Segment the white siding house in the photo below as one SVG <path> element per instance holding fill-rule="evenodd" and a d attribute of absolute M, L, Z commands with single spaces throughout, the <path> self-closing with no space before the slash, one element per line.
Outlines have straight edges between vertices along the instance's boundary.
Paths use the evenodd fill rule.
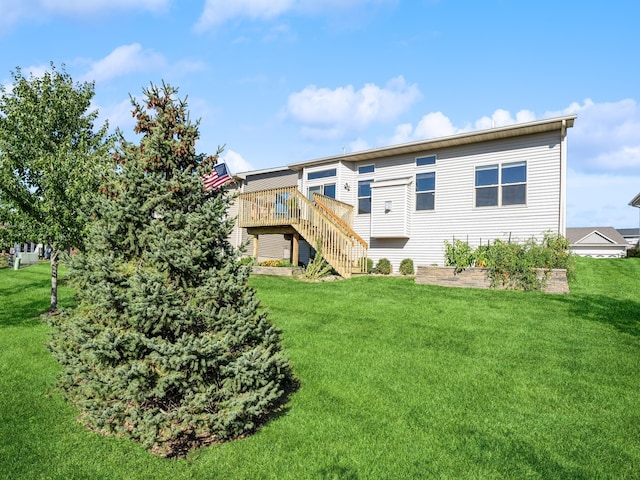
<path fill-rule="evenodd" d="M 310 198 L 315 191 L 354 206 L 352 229 L 368 243 L 368 256 L 376 262 L 383 257 L 389 259 L 395 272 L 404 258 L 411 258 L 416 265 L 444 264 L 444 242 L 455 238 L 465 240 L 474 246 L 497 239 L 521 241 L 534 237 L 541 238 L 546 231 L 566 235 L 566 130 L 574 125 L 575 115 L 473 132 L 290 164 L 286 168 L 298 174 L 297 189 Z"/>

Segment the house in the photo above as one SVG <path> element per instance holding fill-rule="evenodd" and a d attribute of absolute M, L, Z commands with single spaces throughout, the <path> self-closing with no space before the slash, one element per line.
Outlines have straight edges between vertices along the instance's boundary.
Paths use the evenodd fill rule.
<path fill-rule="evenodd" d="M 637 248 L 639 244 L 640 240 L 640 228 L 628 228 L 624 229 L 617 229 L 619 233 L 623 236 L 627 243 L 629 248 Z"/>
<path fill-rule="evenodd" d="M 389 259 L 395 272 L 404 258 L 411 258 L 416 265 L 444 264 L 444 242 L 460 238 L 475 246 L 497 239 L 523 241 L 532 237 L 541 238 L 545 232 L 566 235 L 566 210 L 567 128 L 572 128 L 576 115 L 568 116 L 466 133 L 294 163 L 279 168 L 240 173 L 239 195 L 233 213 L 237 213 L 236 242 L 253 238 L 253 248 L 248 252 L 259 258 L 264 257 L 268 248 L 278 258 L 287 254 L 295 264 L 311 254 L 311 247 L 321 246 L 325 258 L 343 277 L 358 272 L 367 256 L 375 262 L 382 258 Z"/>
<path fill-rule="evenodd" d="M 619 231 L 612 227 L 584 227 L 580 228 L 567 228 L 566 236 L 571 246 L 572 251 L 577 255 L 581 256 L 599 258 L 621 258 L 626 257 L 626 253 L 628 246 L 626 239 L 621 235 Z"/>

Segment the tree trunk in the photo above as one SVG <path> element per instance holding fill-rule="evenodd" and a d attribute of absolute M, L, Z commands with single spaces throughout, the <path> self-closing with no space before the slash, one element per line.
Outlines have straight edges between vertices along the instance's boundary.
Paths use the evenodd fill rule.
<path fill-rule="evenodd" d="M 51 257 L 51 295 L 50 312 L 53 313 L 57 311 L 58 295 L 57 297 L 58 264 L 59 250 L 54 246 L 52 246 Z"/>

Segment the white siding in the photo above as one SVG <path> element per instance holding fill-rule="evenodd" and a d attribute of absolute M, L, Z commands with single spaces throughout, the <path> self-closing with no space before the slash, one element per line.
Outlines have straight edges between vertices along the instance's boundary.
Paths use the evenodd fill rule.
<path fill-rule="evenodd" d="M 560 173 L 561 165 L 560 131 L 492 141 L 375 160 L 375 173 L 360 176 L 373 179 L 377 182 L 403 177 L 414 177 L 407 203 L 409 240 L 372 238 L 372 215 L 355 215 L 354 228 L 370 245 L 369 256 L 376 262 L 381 258 L 389 258 L 396 272 L 402 259 L 411 257 L 416 265 L 444 264 L 444 241 L 456 238 L 468 241 L 474 246 L 496 239 L 526 240 L 532 237 L 540 238 L 547 231 L 564 234 L 560 224 Z M 475 208 L 475 167 L 483 165 L 508 163 L 527 161 L 527 205 Z M 422 172 L 436 172 L 435 209 L 431 211 L 415 211 L 415 174 Z M 437 154 L 436 165 L 415 167 L 415 157 Z M 384 227 L 377 225 L 386 221 L 376 216 L 373 222 L 376 231 Z M 357 188 L 352 188 L 352 203 L 357 206 Z M 388 229 L 397 228 L 390 223 Z"/>
<path fill-rule="evenodd" d="M 410 231 L 409 212 L 409 191 L 412 184 L 412 177 L 404 179 L 392 180 L 372 183 L 372 199 L 371 230 L 370 234 L 372 238 L 409 238 Z"/>

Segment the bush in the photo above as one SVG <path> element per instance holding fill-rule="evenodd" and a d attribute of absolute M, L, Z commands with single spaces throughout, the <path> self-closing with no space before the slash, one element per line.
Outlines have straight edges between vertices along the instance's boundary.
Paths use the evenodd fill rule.
<path fill-rule="evenodd" d="M 367 273 L 371 273 L 373 270 L 373 259 L 363 257 L 358 260 L 358 266 L 363 272 Z"/>
<path fill-rule="evenodd" d="M 527 290 L 541 290 L 547 282 L 550 269 L 566 269 L 568 280 L 573 280 L 575 275 L 575 258 L 570 250 L 568 241 L 563 236 L 545 232 L 542 242 L 538 243 L 533 238 L 522 244 L 495 240 L 493 244 L 480 246 L 474 251 L 467 242 L 456 240 L 451 244 L 445 241 L 445 262 L 447 266 L 454 266 L 457 273 L 474 264 L 479 267 L 487 267 L 492 287 L 501 286 L 508 288 Z M 538 269 L 544 270 L 542 275 Z"/>
<path fill-rule="evenodd" d="M 445 240 L 445 265 L 455 267 L 455 272 L 458 273 L 471 266 L 474 264 L 474 257 L 473 250 L 468 243 L 455 238 L 452 244 Z"/>
<path fill-rule="evenodd" d="M 414 264 L 412 259 L 406 258 L 401 261 L 400 265 L 399 270 L 402 275 L 413 275 L 414 273 Z"/>
<path fill-rule="evenodd" d="M 390 261 L 385 258 L 381 258 L 376 265 L 376 273 L 382 274 L 384 275 L 388 275 L 392 272 L 392 267 Z"/>
<path fill-rule="evenodd" d="M 322 245 L 321 241 L 318 241 L 316 247 L 316 252 L 313 260 L 309 262 L 303 273 L 304 277 L 311 280 L 316 280 L 324 277 L 329 275 L 334 269 L 327 263 L 323 257 L 322 250 Z"/>
<path fill-rule="evenodd" d="M 259 262 L 258 266 L 273 267 L 291 267 L 292 265 L 290 261 L 288 260 L 282 260 L 268 259 L 270 260 L 266 260 Z"/>
<path fill-rule="evenodd" d="M 240 258 L 239 263 L 240 265 L 247 266 L 252 266 L 256 264 L 256 262 L 254 258 L 249 256 L 245 257 Z"/>

